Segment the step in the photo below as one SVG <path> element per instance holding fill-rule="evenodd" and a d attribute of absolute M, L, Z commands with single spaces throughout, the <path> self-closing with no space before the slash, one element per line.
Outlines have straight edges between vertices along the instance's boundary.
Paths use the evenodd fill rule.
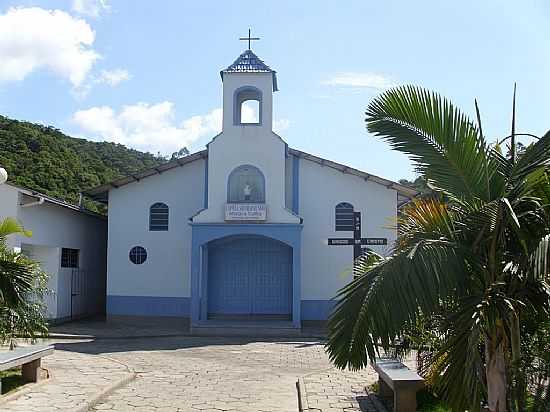
<path fill-rule="evenodd" d="M 293 326 L 292 322 L 284 321 L 223 321 L 212 320 L 200 322 L 199 324 L 191 326 L 191 335 L 202 336 L 237 336 L 260 337 L 292 337 L 301 336 L 301 328 Z"/>

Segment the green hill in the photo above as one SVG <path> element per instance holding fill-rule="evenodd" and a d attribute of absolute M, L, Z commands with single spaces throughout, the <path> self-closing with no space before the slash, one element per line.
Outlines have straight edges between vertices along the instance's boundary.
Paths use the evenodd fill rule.
<path fill-rule="evenodd" d="M 81 191 L 113 180 L 122 176 L 155 166 L 166 161 L 164 158 L 125 147 L 120 144 L 105 142 L 95 142 L 69 137 L 56 128 L 15 120 L 0 116 L 0 163 L 8 172 L 10 182 L 76 204 Z M 87 199 L 84 206 L 93 210 L 98 210 L 98 206 Z"/>

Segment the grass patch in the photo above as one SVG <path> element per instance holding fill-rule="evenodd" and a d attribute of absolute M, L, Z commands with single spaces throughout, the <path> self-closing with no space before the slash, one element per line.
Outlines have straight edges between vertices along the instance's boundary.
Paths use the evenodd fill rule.
<path fill-rule="evenodd" d="M 0 371 L 0 377 L 2 384 L 2 389 L 1 394 L 5 394 L 25 384 L 24 380 L 23 380 L 21 372 L 21 368 L 15 368 L 4 371 Z"/>
<path fill-rule="evenodd" d="M 451 412 L 451 408 L 450 408 L 440 399 L 427 390 L 422 390 L 417 393 L 417 412 Z M 373 393 L 377 393 L 379 384 L 376 382 L 368 386 L 368 390 Z"/>
<path fill-rule="evenodd" d="M 427 390 L 417 392 L 417 401 L 418 405 L 417 412 L 451 412 L 451 410 L 442 400 L 438 398 Z"/>

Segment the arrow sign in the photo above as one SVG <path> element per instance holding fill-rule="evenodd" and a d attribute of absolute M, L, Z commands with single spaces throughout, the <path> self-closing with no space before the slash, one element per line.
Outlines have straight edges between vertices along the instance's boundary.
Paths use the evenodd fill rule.
<path fill-rule="evenodd" d="M 387 245 L 387 238 L 363 238 L 359 239 L 345 238 L 328 238 L 328 245 L 337 246 L 343 246 L 358 245 L 356 244 L 363 245 Z"/>

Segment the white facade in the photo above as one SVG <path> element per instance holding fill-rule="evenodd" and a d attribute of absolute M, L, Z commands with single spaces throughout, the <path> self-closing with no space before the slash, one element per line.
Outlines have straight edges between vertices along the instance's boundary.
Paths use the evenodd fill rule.
<path fill-rule="evenodd" d="M 0 186 L 0 219 L 12 217 L 18 220 L 25 229 L 33 232 L 31 237 L 18 236 L 9 238 L 9 246 L 19 249 L 40 263 L 42 268 L 49 276 L 48 286 L 50 293 L 46 296 L 47 318 L 60 320 L 103 313 L 105 309 L 106 249 L 107 222 L 105 218 L 80 211 L 76 207 L 28 190 L 5 184 Z M 62 267 L 61 257 L 63 248 L 79 250 L 78 267 Z"/>
<path fill-rule="evenodd" d="M 124 186 L 109 193 L 109 214 L 107 295 L 116 297 L 127 302 L 141 301 L 146 307 L 136 310 L 138 314 L 156 313 L 161 314 L 177 314 L 188 312 L 188 302 L 190 294 L 190 278 L 191 228 L 188 220 L 204 206 L 205 159 L 195 161 L 129 185 Z M 149 207 L 157 202 L 162 202 L 169 206 L 169 224 L 168 231 L 149 231 Z M 129 259 L 129 252 L 133 246 L 143 246 L 147 251 L 147 261 L 141 265 L 132 264 Z M 143 299 L 148 298 L 148 302 L 143 303 Z M 162 302 L 154 300 L 162 297 Z"/>
<path fill-rule="evenodd" d="M 351 237 L 352 233 L 335 231 L 335 206 L 343 202 L 351 204 L 356 212 L 360 212 L 363 220 L 361 237 L 387 238 L 387 246 L 371 246 L 381 254 L 388 253 L 396 237 L 395 221 L 399 201 L 414 195 L 414 191 L 398 184 L 291 148 L 272 129 L 272 93 L 277 90 L 276 74 L 248 49 L 232 65 L 222 72 L 223 90 L 223 131 L 208 144 L 207 150 L 92 190 L 88 194 L 109 204 L 109 222 L 107 312 L 113 315 L 147 315 L 190 316 L 193 325 L 198 326 L 213 319 L 240 318 L 268 318 L 287 319 L 297 328 L 304 320 L 325 320 L 334 304 L 333 298 L 352 278 L 353 246 L 328 246 L 325 241 L 332 237 Z M 225 214 L 227 204 L 267 209 L 266 216 L 254 221 L 236 221 Z M 245 123 L 240 112 L 243 102 L 257 100 L 259 108 L 258 123 Z M 152 212 L 151 206 L 161 204 L 163 212 Z M 237 179 L 235 172 L 243 168 L 246 172 Z"/>

